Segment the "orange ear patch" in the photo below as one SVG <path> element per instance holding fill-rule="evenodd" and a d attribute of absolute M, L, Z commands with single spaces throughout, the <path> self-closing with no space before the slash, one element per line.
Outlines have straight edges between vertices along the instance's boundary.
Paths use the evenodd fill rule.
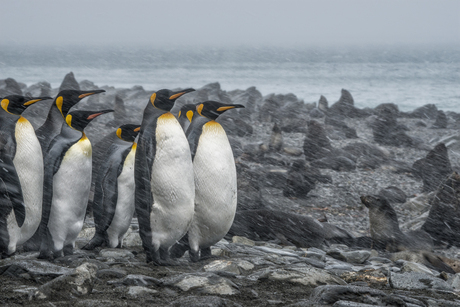
<path fill-rule="evenodd" d="M 223 106 L 225 107 L 221 107 L 216 110 L 219 112 L 220 112 L 235 108 L 235 106 Z"/>
<path fill-rule="evenodd" d="M 181 96 L 187 92 L 181 92 L 176 94 L 175 94 L 169 97 L 170 101 L 171 100 L 175 99 Z"/>

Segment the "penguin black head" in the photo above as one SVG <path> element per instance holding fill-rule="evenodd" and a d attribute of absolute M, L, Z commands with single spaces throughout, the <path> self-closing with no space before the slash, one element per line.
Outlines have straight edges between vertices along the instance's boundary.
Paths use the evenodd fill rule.
<path fill-rule="evenodd" d="M 124 124 L 126 125 L 122 125 L 117 129 L 116 134 L 121 140 L 128 142 L 134 142 L 134 141 L 138 134 L 140 130 L 140 125 L 130 124 Z"/>
<path fill-rule="evenodd" d="M 186 117 L 189 121 L 191 123 L 196 111 L 196 105 L 192 104 L 183 105 L 178 114 L 178 118 L 181 119 L 182 117 Z"/>
<path fill-rule="evenodd" d="M 83 132 L 84 128 L 95 118 L 103 114 L 114 112 L 114 110 L 102 110 L 100 111 L 74 111 L 69 113 L 65 118 L 67 124 L 72 128 L 79 131 Z"/>
<path fill-rule="evenodd" d="M 105 92 L 105 90 L 79 91 L 81 90 L 61 90 L 55 99 L 55 104 L 65 119 L 70 109 L 81 100 L 86 97 L 89 96 L 100 93 Z"/>
<path fill-rule="evenodd" d="M 239 108 L 244 108 L 244 106 L 240 104 L 225 104 L 220 102 L 214 101 L 207 101 L 197 105 L 196 108 L 197 111 L 200 115 L 210 119 L 213 120 L 217 119 L 218 116 L 224 112 L 230 109 Z"/>
<path fill-rule="evenodd" d="M 156 92 L 151 95 L 150 100 L 150 101 L 155 108 L 165 111 L 169 112 L 173 107 L 176 100 L 177 99 L 183 95 L 190 92 L 195 91 L 194 89 L 190 88 L 189 89 L 185 89 L 180 91 L 174 92 L 170 90 L 166 89 L 163 89 Z"/>
<path fill-rule="evenodd" d="M 49 99 L 53 99 L 50 97 L 27 97 L 19 95 L 9 95 L 1 99 L 1 107 L 7 112 L 14 115 L 21 115 L 28 107 L 36 102 Z"/>

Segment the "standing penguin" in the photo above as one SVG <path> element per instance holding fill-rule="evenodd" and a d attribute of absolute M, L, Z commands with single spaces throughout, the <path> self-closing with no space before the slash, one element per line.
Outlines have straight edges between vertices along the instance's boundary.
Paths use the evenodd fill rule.
<path fill-rule="evenodd" d="M 134 161 L 137 143 L 134 143 L 140 129 L 139 125 L 127 124 L 119 127 L 116 132 L 116 136 L 109 148 L 104 154 L 105 158 L 98 170 L 97 179 L 95 182 L 95 193 L 93 203 L 93 210 L 96 233 L 89 243 L 82 248 L 84 249 L 91 250 L 99 246 L 104 245 L 112 248 L 117 247 L 121 247 L 123 237 L 126 233 L 130 225 L 135 210 L 134 203 Z"/>
<path fill-rule="evenodd" d="M 103 114 L 113 112 L 113 110 L 105 110 L 101 111 L 74 111 L 67 115 L 60 134 L 53 139 L 50 145 L 48 155 L 44 158 L 47 162 L 45 166 L 42 220 L 40 226 L 41 245 L 39 258 L 49 258 L 61 256 L 63 250 L 65 255 L 72 254 L 76 239 L 83 225 L 91 182 L 92 158 L 92 152 L 91 143 L 83 131 L 90 121 Z"/>
<path fill-rule="evenodd" d="M 144 111 L 142 123 L 138 139 L 135 161 L 135 204 L 139 225 L 139 232 L 142 240 L 147 262 L 152 262 L 156 265 L 169 265 L 169 248 L 187 232 L 194 213 L 194 207 L 195 187 L 193 177 L 193 167 L 188 143 L 183 130 L 174 116 L 169 112 L 178 97 L 195 90 L 191 89 L 173 92 L 164 88 L 151 95 L 150 100 Z"/>
<path fill-rule="evenodd" d="M 105 92 L 105 90 L 82 91 L 78 90 L 63 90 L 59 92 L 50 108 L 47 118 L 44 124 L 36 130 L 36 134 L 40 143 L 44 159 L 47 156 L 50 143 L 56 136 L 60 134 L 62 126 L 65 122 L 65 118 L 72 107 L 84 98 L 99 93 Z M 40 237 L 38 231 L 24 244 L 24 249 L 27 251 L 35 251 L 40 249 Z"/>
<path fill-rule="evenodd" d="M 47 118 L 43 125 L 36 130 L 36 133 L 41 145 L 44 157 L 45 156 L 49 145 L 54 138 L 56 136 L 60 133 L 62 125 L 67 114 L 72 107 L 84 98 L 99 93 L 105 92 L 105 90 L 82 91 L 78 90 L 63 90 L 59 92 L 50 108 Z"/>
<path fill-rule="evenodd" d="M 187 136 L 190 146 L 193 162 L 195 185 L 195 212 L 192 223 L 187 234 L 188 244 L 183 240 L 172 248 L 172 256 L 177 257 L 182 256 L 186 249 L 190 249 L 190 256 L 192 261 L 200 261 L 200 250 L 202 259 L 211 256 L 211 246 L 223 238 L 231 227 L 236 212 L 237 200 L 237 188 L 236 169 L 232 150 L 226 134 L 221 125 L 215 121 L 219 115 L 227 110 L 237 108 L 245 108 L 241 104 L 226 104 L 214 101 L 207 101 L 197 105 L 196 110 L 202 116 L 193 120 L 187 132 Z"/>
<path fill-rule="evenodd" d="M 178 120 L 180 124 L 184 131 L 185 132 L 187 131 L 196 113 L 196 105 L 192 104 L 184 104 L 186 105 L 182 106 L 178 114 Z"/>
<path fill-rule="evenodd" d="M 41 100 L 52 99 L 51 97 L 39 97 L 35 98 L 16 95 L 11 95 L 1 99 L 0 120 L 0 253 L 4 256 L 13 254 L 16 250 L 17 245 L 22 244 L 32 236 L 40 224 L 42 205 L 43 183 L 43 161 L 41 149 L 33 128 L 29 121 L 21 116 L 22 112 L 31 105 Z"/>

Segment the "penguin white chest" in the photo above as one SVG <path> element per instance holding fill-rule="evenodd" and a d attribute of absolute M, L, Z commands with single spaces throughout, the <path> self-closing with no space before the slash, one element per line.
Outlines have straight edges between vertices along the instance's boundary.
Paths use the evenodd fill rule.
<path fill-rule="evenodd" d="M 82 139 L 70 147 L 64 156 L 60 166 L 53 178 L 53 196 L 48 226 L 54 242 L 56 250 L 61 250 L 64 244 L 73 243 L 77 237 L 83 225 L 91 183 L 92 157 L 91 143 L 85 136 Z"/>
<path fill-rule="evenodd" d="M 156 130 L 156 150 L 151 172 L 151 190 L 155 202 L 152 207 L 151 218 L 151 226 L 152 230 L 155 234 L 153 237 L 161 242 L 154 242 L 154 245 L 159 243 L 161 244 L 172 245 L 185 234 L 193 218 L 195 190 L 193 172 L 193 166 L 188 142 L 182 129 L 179 123 L 171 113 L 166 113 L 158 118 Z"/>
<path fill-rule="evenodd" d="M 44 172 L 41 148 L 32 126 L 27 119 L 21 117 L 17 122 L 15 131 L 16 147 L 15 155 L 13 162 L 20 181 L 25 208 L 25 221 L 21 228 L 17 244 L 22 244 L 32 236 L 40 224 L 42 207 L 43 185 L 43 176 Z"/>
<path fill-rule="evenodd" d="M 232 223 L 236 211 L 237 199 L 237 192 L 236 169 L 232 150 L 225 132 L 219 123 L 212 121 L 204 124 L 193 162 L 196 192 L 195 199 L 195 213 L 193 225 L 188 236 L 196 236 L 200 246 L 209 246 L 217 242 L 226 234 Z"/>
<path fill-rule="evenodd" d="M 135 210 L 134 201 L 134 191 L 135 187 L 134 174 L 134 165 L 136 148 L 136 144 L 133 144 L 132 148 L 129 154 L 126 156 L 121 174 L 118 176 L 117 181 L 118 197 L 114 216 L 107 230 L 108 238 L 109 236 L 110 247 L 116 247 L 123 236 L 127 231 L 129 227 Z"/>

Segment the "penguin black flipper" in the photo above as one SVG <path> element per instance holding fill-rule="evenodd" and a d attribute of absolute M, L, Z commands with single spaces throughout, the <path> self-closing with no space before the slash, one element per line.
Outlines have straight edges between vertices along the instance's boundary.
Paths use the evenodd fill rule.
<path fill-rule="evenodd" d="M 22 194 L 22 190 L 19 178 L 12 160 L 8 154 L 6 155 L 1 155 L 0 166 L 0 193 L 2 200 L 0 203 L 0 218 L 5 219 L 10 214 L 11 210 L 14 210 L 16 221 L 19 227 L 23 227 L 22 226 L 25 220 L 25 206 Z"/>
<path fill-rule="evenodd" d="M 151 208 L 154 202 L 153 195 L 152 195 L 150 182 L 151 176 L 151 170 L 156 152 L 156 139 L 154 134 L 147 132 L 141 127 L 141 130 L 139 134 L 139 140 L 137 146 L 135 160 L 135 177 L 136 193 L 135 197 L 136 201 L 135 208 L 137 215 L 139 224 L 144 225 L 138 229 L 143 243 L 143 248 L 149 251 L 153 248 L 151 245 L 147 246 L 145 242 L 152 242 L 152 233 L 150 223 L 150 216 Z"/>
<path fill-rule="evenodd" d="M 106 232 L 111 223 L 115 214 L 117 201 L 118 201 L 118 182 L 117 180 L 121 173 L 123 169 L 123 163 L 120 161 L 124 161 L 131 150 L 131 148 L 127 148 L 120 156 L 118 160 L 112 161 L 110 166 L 102 167 L 107 170 L 101 179 L 101 183 L 100 187 L 102 190 L 100 194 L 95 191 L 95 195 L 102 194 L 96 201 L 95 197 L 95 203 L 100 201 L 100 207 L 103 211 L 103 215 L 101 221 L 103 221 L 101 231 Z"/>
<path fill-rule="evenodd" d="M 44 254 L 43 251 L 48 251 L 45 253 L 51 253 L 52 248 L 48 245 L 52 242 L 51 235 L 47 226 L 49 219 L 51 210 L 53 195 L 53 180 L 54 174 L 58 171 L 65 154 L 70 147 L 78 141 L 78 140 L 71 142 L 66 142 L 64 138 L 60 135 L 56 136 L 49 146 L 49 150 L 44 161 L 46 161 L 44 169 L 43 203 L 42 204 L 42 218 L 38 231 L 42 246 L 46 246 L 46 248 L 40 247 L 40 252 L 39 259 L 45 259 L 50 258 L 50 254 Z"/>
<path fill-rule="evenodd" d="M 209 119 L 203 117 L 199 117 L 194 120 L 190 125 L 186 133 L 186 136 L 189 143 L 192 160 L 193 162 L 194 156 L 195 156 L 201 134 L 203 125 L 210 121 L 209 120 Z"/>

